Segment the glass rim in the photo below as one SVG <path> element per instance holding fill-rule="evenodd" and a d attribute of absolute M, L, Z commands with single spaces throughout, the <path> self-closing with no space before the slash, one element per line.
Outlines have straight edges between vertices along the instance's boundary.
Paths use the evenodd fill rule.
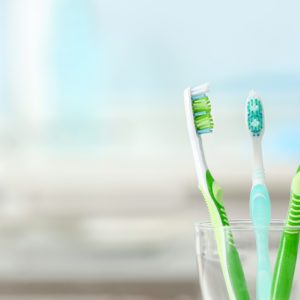
<path fill-rule="evenodd" d="M 283 228 L 292 230 L 296 230 L 300 232 L 300 226 L 290 226 L 284 225 L 286 222 L 286 220 L 280 219 L 272 219 L 270 225 L 262 226 L 255 226 L 250 219 L 235 219 L 230 221 L 230 226 L 222 226 L 214 227 L 210 221 L 199 222 L 195 222 L 194 224 L 196 232 L 214 230 L 215 228 L 219 228 L 224 230 L 239 231 L 248 231 L 258 229 L 267 229 L 271 231 L 281 231 L 284 229 Z"/>

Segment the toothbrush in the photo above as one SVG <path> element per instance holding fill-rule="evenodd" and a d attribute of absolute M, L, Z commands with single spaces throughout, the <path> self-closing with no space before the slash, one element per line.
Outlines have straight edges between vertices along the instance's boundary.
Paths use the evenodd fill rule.
<path fill-rule="evenodd" d="M 211 113 L 211 106 L 210 101 L 207 95 L 209 88 L 208 83 L 194 88 L 187 88 L 184 92 L 184 100 L 189 136 L 191 142 L 199 188 L 203 195 L 210 214 L 211 222 L 213 226 L 220 260 L 228 294 L 230 300 L 248 300 L 250 299 L 243 270 L 241 263 L 240 258 L 234 243 L 232 234 L 230 230 L 228 218 L 223 203 L 223 192 L 221 188 L 214 180 L 208 168 L 205 157 L 202 142 L 202 135 L 206 133 L 211 133 L 213 128 L 213 121 Z"/>
<path fill-rule="evenodd" d="M 255 228 L 257 255 L 256 290 L 256 300 L 265 300 L 270 298 L 271 284 L 272 279 L 271 268 L 269 253 L 269 228 L 271 220 L 271 204 L 268 190 L 265 184 L 265 179 L 262 152 L 262 139 L 264 132 L 264 114 L 262 102 L 258 95 L 253 91 L 251 91 L 247 99 L 246 108 L 246 116 L 248 128 L 253 142 L 253 161 L 252 184 L 252 188 L 250 196 L 250 211 L 252 222 Z"/>
<path fill-rule="evenodd" d="M 278 252 L 273 276 L 272 285 L 271 300 L 288 300 L 290 296 L 297 259 L 299 240 L 300 212 L 300 164 L 292 182 L 291 189 L 291 195 L 287 221 L 286 226 L 283 231 Z"/>

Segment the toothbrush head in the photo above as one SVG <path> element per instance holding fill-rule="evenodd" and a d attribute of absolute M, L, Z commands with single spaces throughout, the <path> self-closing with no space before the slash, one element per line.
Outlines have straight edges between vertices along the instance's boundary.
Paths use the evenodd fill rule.
<path fill-rule="evenodd" d="M 246 112 L 247 121 L 247 125 L 251 135 L 254 137 L 259 137 L 263 135 L 264 131 L 264 114 L 262 102 L 259 96 L 253 91 L 251 91 L 247 99 Z"/>
<path fill-rule="evenodd" d="M 205 86 L 199 86 L 194 88 L 190 90 L 191 96 L 191 104 L 194 123 L 197 135 L 201 135 L 207 133 L 211 133 L 214 127 L 213 120 L 211 113 L 211 104 L 209 99 L 207 95 L 208 87 L 208 86 L 203 85 Z"/>

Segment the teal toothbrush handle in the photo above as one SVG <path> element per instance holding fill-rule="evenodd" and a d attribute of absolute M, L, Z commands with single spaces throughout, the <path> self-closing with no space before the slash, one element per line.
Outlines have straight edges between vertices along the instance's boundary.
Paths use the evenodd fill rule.
<path fill-rule="evenodd" d="M 281 240 L 276 262 L 273 276 L 271 300 L 289 300 L 290 296 L 297 259 L 298 251 L 299 235 L 296 231 L 292 233 L 284 232 Z"/>
<path fill-rule="evenodd" d="M 256 286 L 256 300 L 263 300 L 270 299 L 272 276 L 270 260 L 269 255 L 269 232 L 268 228 L 270 224 L 271 218 L 271 206 L 269 194 L 266 186 L 262 184 L 258 184 L 253 187 L 251 192 L 250 199 L 250 208 L 252 221 L 255 228 L 256 241 L 257 255 L 257 263 Z"/>
<path fill-rule="evenodd" d="M 270 298 L 271 288 L 272 276 L 269 255 L 268 234 L 268 230 L 263 229 L 261 230 L 258 229 L 256 233 L 257 249 L 257 268 L 256 295 L 256 299 L 261 300 Z"/>

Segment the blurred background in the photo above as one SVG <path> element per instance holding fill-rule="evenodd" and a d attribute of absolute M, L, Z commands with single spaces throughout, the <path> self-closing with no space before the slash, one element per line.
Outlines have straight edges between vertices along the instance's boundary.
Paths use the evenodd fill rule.
<path fill-rule="evenodd" d="M 185 87 L 210 82 L 215 128 L 214 133 L 204 138 L 209 165 L 224 191 L 225 203 L 231 219 L 248 217 L 248 196 L 251 184 L 251 146 L 244 119 L 244 103 L 250 89 L 256 89 L 263 99 L 267 116 L 264 149 L 266 174 L 272 197 L 274 218 L 284 218 L 287 209 L 290 182 L 300 157 L 299 119 L 300 75 L 299 2 L 260 1 L 132 0 L 0 0 L 0 299 L 67 299 L 200 300 L 194 249 L 193 223 L 209 219 L 206 207 L 198 191 L 183 109 L 183 91 Z"/>

